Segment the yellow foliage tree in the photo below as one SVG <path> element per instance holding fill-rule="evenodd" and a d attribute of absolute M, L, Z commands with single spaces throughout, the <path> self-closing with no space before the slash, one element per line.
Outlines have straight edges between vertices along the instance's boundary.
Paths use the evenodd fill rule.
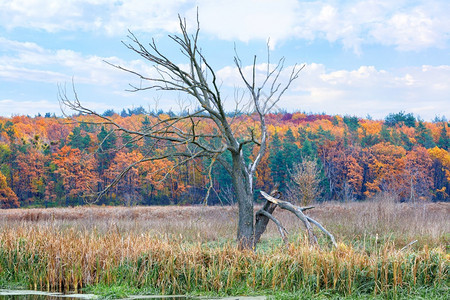
<path fill-rule="evenodd" d="M 447 181 L 450 181 L 450 153 L 447 151 L 438 147 L 433 147 L 435 148 L 428 149 L 429 154 L 431 158 L 438 161 L 442 164 L 443 170 L 445 172 L 447 179 Z"/>
<path fill-rule="evenodd" d="M 9 208 L 16 208 L 20 206 L 20 204 L 18 200 L 18 198 L 12 189 L 8 186 L 6 181 L 6 177 L 0 172 L 0 206 L 2 209 Z"/>

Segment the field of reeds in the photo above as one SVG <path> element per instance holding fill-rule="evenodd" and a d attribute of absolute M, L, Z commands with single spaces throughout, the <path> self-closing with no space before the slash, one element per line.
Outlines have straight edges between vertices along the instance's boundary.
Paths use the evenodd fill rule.
<path fill-rule="evenodd" d="M 0 287 L 18 287 L 49 291 L 112 290 L 125 286 L 125 293 L 199 294 L 216 295 L 272 295 L 276 298 L 331 296 L 405 298 L 424 297 L 445 297 L 449 295 L 449 244 L 450 238 L 449 203 L 405 204 L 379 200 L 366 202 L 320 204 L 308 214 L 321 222 L 337 239 L 339 248 L 333 249 L 323 237 L 320 249 L 308 246 L 300 221 L 282 211 L 274 213 L 289 231 L 290 247 L 283 245 L 275 227 L 271 224 L 256 251 L 238 251 L 235 242 L 237 209 L 233 207 L 90 207 L 0 210 Z M 405 246 L 416 239 L 414 244 Z"/>

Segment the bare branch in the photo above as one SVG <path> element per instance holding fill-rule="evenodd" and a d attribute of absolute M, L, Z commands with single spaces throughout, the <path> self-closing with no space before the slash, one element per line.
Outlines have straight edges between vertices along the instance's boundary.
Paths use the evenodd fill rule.
<path fill-rule="evenodd" d="M 273 215 L 268 212 L 264 210 L 260 210 L 255 214 L 259 215 L 263 215 L 271 220 L 275 223 L 280 234 L 282 238 L 285 245 L 288 245 L 288 241 L 287 236 L 288 232 L 287 231 L 280 222 L 280 221 L 276 219 Z"/>
<path fill-rule="evenodd" d="M 320 223 L 313 219 L 303 214 L 303 210 L 311 209 L 311 207 L 304 207 L 304 208 L 293 205 L 290 203 L 273 197 L 269 195 L 263 191 L 259 191 L 266 200 L 270 202 L 276 204 L 281 208 L 289 211 L 295 214 L 304 224 L 308 234 L 309 238 L 311 244 L 314 245 L 318 244 L 317 239 L 314 233 L 310 224 L 311 222 L 315 225 L 328 236 L 333 244 L 333 246 L 337 247 L 337 245 L 333 235 L 326 230 Z"/>
<path fill-rule="evenodd" d="M 411 246 L 418 242 L 418 240 L 415 240 L 411 242 L 406 245 L 400 249 L 400 251 L 404 251 L 405 250 Z"/>

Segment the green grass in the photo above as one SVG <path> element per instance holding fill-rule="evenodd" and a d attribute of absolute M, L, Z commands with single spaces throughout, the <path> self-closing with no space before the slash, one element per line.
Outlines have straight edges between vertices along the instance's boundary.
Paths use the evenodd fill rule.
<path fill-rule="evenodd" d="M 394 291 L 388 291 L 375 295 L 371 294 L 357 293 L 345 296 L 335 292 L 329 291 L 320 291 L 317 293 L 309 289 L 301 289 L 294 292 L 263 290 L 257 292 L 243 291 L 236 296 L 265 296 L 269 299 L 277 300 L 308 299 L 363 299 L 371 300 L 386 299 L 421 299 L 425 300 L 442 299 L 444 300 L 449 299 L 450 293 L 449 288 L 444 286 L 438 287 L 422 287 L 410 289 L 411 288 L 401 288 Z M 118 299 L 127 297 L 133 295 L 158 295 L 160 291 L 150 288 L 143 288 L 139 289 L 134 287 L 130 287 L 126 285 L 119 286 L 115 285 L 113 286 L 97 285 L 85 289 L 83 293 L 92 293 L 104 299 Z M 185 295 L 192 298 L 225 297 L 230 295 L 218 293 L 206 293 L 203 291 L 193 291 Z"/>

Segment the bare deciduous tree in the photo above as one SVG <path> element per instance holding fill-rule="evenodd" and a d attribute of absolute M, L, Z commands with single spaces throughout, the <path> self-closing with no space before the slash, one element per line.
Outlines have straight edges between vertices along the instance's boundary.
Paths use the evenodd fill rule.
<path fill-rule="evenodd" d="M 257 66 L 256 55 L 253 61 L 249 78 L 245 74 L 244 67 L 239 57 L 235 55 L 234 62 L 249 95 L 250 107 L 249 113 L 256 115 L 258 121 L 256 126 L 247 130 L 245 135 L 237 133 L 239 124 L 234 123 L 235 117 L 244 111 L 242 103 L 237 100 L 234 115 L 226 112 L 219 85 L 219 80 L 210 64 L 206 60 L 198 44 L 199 32 L 199 25 L 197 17 L 197 29 L 191 36 L 188 32 L 185 19 L 179 18 L 181 34 L 168 36 L 180 49 L 186 60 L 187 68 L 181 67 L 160 50 L 153 39 L 146 47 L 131 31 L 129 36 L 130 42 L 124 45 L 155 66 L 157 76 L 145 74 L 114 64 L 114 67 L 138 76 L 143 84 L 132 87 L 132 91 L 141 91 L 153 89 L 163 91 L 173 91 L 190 96 L 200 108 L 194 111 L 187 109 L 183 113 L 173 117 L 161 118 L 141 130 L 131 129 L 119 124 L 109 117 L 101 115 L 82 105 L 75 90 L 72 100 L 64 89 L 60 89 L 59 99 L 63 105 L 80 113 L 96 116 L 100 122 L 132 136 L 131 144 L 144 139 L 151 141 L 147 154 L 139 161 L 127 167 L 110 185 L 114 185 L 131 168 L 138 163 L 163 159 L 169 157 L 178 159 L 176 164 L 169 169 L 163 171 L 167 174 L 177 166 L 194 159 L 205 158 L 211 160 L 210 169 L 215 162 L 220 163 L 231 176 L 234 193 L 239 210 L 237 240 L 241 249 L 251 249 L 254 245 L 254 208 L 253 204 L 254 192 L 254 178 L 256 169 L 266 151 L 267 139 L 266 114 L 277 104 L 304 66 L 295 65 L 287 74 L 287 78 L 283 84 L 281 79 L 284 75 L 284 57 L 275 64 L 271 64 L 269 54 L 267 58 L 267 68 L 263 79 L 257 83 Z M 249 164 L 244 161 L 243 149 L 247 144 L 260 148 Z M 152 150 L 152 145 L 160 147 L 166 145 L 174 150 L 157 155 Z M 198 126 L 203 122 L 207 122 L 216 128 L 212 133 L 204 130 L 204 126 Z M 231 155 L 231 162 L 225 159 L 225 154 Z M 105 193 L 108 188 L 100 193 L 99 197 Z"/>
<path fill-rule="evenodd" d="M 321 192 L 320 187 L 320 177 L 319 179 L 320 168 L 318 165 L 317 160 L 307 157 L 302 160 L 301 162 L 294 164 L 292 170 L 289 170 L 290 176 L 294 184 L 289 190 L 293 196 L 300 199 L 300 203 L 304 206 L 312 204 L 315 199 L 319 196 Z"/>

